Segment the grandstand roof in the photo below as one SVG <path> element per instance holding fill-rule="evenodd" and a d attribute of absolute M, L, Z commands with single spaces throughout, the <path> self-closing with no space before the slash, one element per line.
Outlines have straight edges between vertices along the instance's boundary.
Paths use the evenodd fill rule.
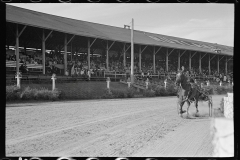
<path fill-rule="evenodd" d="M 98 38 L 108 40 L 131 43 L 131 30 L 112 26 L 94 23 L 62 17 L 43 13 L 30 10 L 8 5 L 6 5 L 6 21 L 10 22 L 42 28 L 59 31 L 62 32 L 77 35 L 88 37 Z M 191 40 L 169 36 L 158 34 L 140 31 L 134 30 L 134 43 L 136 44 L 156 46 L 160 46 L 180 49 L 211 53 L 218 54 L 213 50 L 216 49 L 216 44 Z M 233 56 L 233 47 L 221 45 L 217 45 L 217 49 L 221 49 L 221 54 Z"/>

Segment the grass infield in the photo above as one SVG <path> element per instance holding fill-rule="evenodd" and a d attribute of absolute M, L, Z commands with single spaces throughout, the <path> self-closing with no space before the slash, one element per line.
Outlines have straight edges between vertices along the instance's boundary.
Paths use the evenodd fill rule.
<path fill-rule="evenodd" d="M 103 95 L 107 87 L 107 83 L 105 82 L 92 82 L 82 81 L 84 82 L 70 83 L 56 83 L 56 88 L 59 90 L 64 92 L 66 98 L 69 99 L 77 99 L 80 97 L 99 97 Z M 49 84 L 23 84 L 22 83 L 21 88 L 24 88 L 28 86 L 31 88 L 35 88 L 38 89 L 43 87 L 44 88 L 51 90 L 52 88 L 52 84 L 48 83 Z M 110 85 L 110 89 L 113 89 L 125 91 L 127 89 L 127 85 L 119 83 L 120 82 L 111 82 Z"/>

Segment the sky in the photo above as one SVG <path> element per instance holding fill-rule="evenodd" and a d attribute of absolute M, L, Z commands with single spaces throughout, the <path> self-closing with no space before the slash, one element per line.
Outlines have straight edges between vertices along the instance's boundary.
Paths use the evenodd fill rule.
<path fill-rule="evenodd" d="M 131 25 L 131 20 L 134 19 L 134 30 L 138 30 L 148 32 L 188 39 L 225 45 L 233 47 L 234 41 L 234 4 L 227 4 L 207 3 L 203 4 L 191 3 L 193 4 L 183 3 L 168 4 L 160 3 L 109 3 L 59 3 L 55 4 L 47 3 L 10 3 L 10 5 L 33 10 L 54 15 L 91 22 L 113 26 L 122 27 L 125 25 Z"/>

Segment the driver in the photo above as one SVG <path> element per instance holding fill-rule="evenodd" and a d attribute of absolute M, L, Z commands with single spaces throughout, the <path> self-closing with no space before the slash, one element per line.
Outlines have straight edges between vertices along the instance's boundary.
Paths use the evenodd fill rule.
<path fill-rule="evenodd" d="M 189 97 L 191 96 L 193 88 L 195 88 L 194 84 L 196 83 L 194 81 L 190 76 L 189 81 L 190 85 L 191 85 L 190 89 L 186 98 L 186 100 L 189 99 L 190 101 Z"/>
<path fill-rule="evenodd" d="M 185 69 L 183 65 L 181 68 L 182 69 L 182 73 L 186 72 L 185 71 Z"/>

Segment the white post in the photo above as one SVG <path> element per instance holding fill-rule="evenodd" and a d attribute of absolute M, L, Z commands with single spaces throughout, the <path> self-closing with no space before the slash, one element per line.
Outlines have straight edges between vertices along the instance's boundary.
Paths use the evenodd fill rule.
<path fill-rule="evenodd" d="M 54 92 L 55 88 L 55 80 L 57 79 L 55 74 L 53 74 L 51 80 L 52 78 L 52 89 Z"/>
<path fill-rule="evenodd" d="M 210 86 L 210 83 L 208 79 L 207 84 L 207 86 Z"/>
<path fill-rule="evenodd" d="M 166 89 L 167 83 L 167 79 L 164 80 L 165 85 L 165 89 Z"/>
<path fill-rule="evenodd" d="M 222 86 L 222 81 L 220 81 L 220 86 Z"/>
<path fill-rule="evenodd" d="M 19 73 L 18 71 L 15 77 L 17 80 L 17 87 L 20 88 L 20 78 L 22 78 L 21 75 L 20 71 Z"/>
<path fill-rule="evenodd" d="M 107 84 L 107 89 L 110 89 L 110 79 L 111 78 L 107 77 L 107 82 L 106 80 Z"/>
<path fill-rule="evenodd" d="M 127 80 L 128 87 L 129 89 L 131 85 L 131 81 L 129 77 Z"/>
<path fill-rule="evenodd" d="M 148 77 L 145 83 L 146 83 L 146 89 L 148 89 L 149 81 Z"/>

